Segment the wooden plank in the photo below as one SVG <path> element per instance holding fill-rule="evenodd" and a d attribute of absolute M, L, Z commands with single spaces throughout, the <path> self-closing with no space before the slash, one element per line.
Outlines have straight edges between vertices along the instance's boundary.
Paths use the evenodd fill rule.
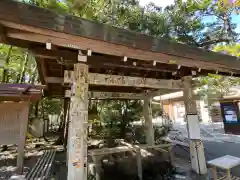
<path fill-rule="evenodd" d="M 167 89 L 180 89 L 182 88 L 181 81 L 179 80 L 171 80 L 146 78 L 136 77 L 125 76 L 113 75 L 101 74 L 93 73 L 89 73 L 89 77 L 88 78 L 89 84 L 93 85 L 97 85 L 116 86 L 122 86 L 139 87 L 154 88 L 158 89 L 162 88 Z"/>
<path fill-rule="evenodd" d="M 102 92 L 90 91 L 92 92 L 88 92 L 88 98 L 91 99 L 121 99 L 143 99 L 144 95 L 145 94 L 139 93 L 130 93 L 114 92 Z M 71 92 L 70 90 L 66 90 L 65 93 L 65 97 L 71 97 Z"/>
<path fill-rule="evenodd" d="M 143 99 L 144 94 L 140 93 L 129 93 L 113 92 L 89 92 L 89 98 L 94 99 Z"/>
<path fill-rule="evenodd" d="M 111 55 L 123 57 L 123 55 L 133 59 L 143 60 L 152 62 L 154 58 L 158 63 L 172 64 L 172 63 L 188 67 L 198 68 L 217 71 L 222 72 L 228 72 L 230 75 L 233 71 L 236 74 L 240 74 L 240 64 L 236 57 L 228 56 L 224 58 L 231 61 L 236 65 L 232 67 L 232 64 L 219 62 L 209 61 L 205 61 L 205 57 L 201 60 L 197 59 L 193 59 L 187 56 L 185 57 L 169 54 L 158 52 L 148 51 L 140 49 L 132 48 L 125 46 L 117 44 L 113 44 L 109 42 L 99 41 L 78 36 L 71 35 L 34 27 L 22 25 L 17 24 L 0 20 L 0 24 L 1 23 L 9 27 L 20 29 L 18 30 L 9 30 L 8 29 L 7 36 L 15 39 L 26 40 L 32 42 L 46 43 L 47 41 L 51 41 L 55 45 L 62 47 L 74 49 L 79 50 L 79 49 L 83 50 L 92 49 L 93 52 L 97 52 L 106 54 Z M 18 31 L 21 30 L 26 30 L 31 32 L 24 32 Z M 219 59 L 223 58 L 221 54 Z"/>
<path fill-rule="evenodd" d="M 107 148 L 97 149 L 89 150 L 89 155 L 93 156 L 96 155 L 103 155 L 110 154 L 119 153 L 131 151 L 135 150 L 136 148 L 133 147 L 131 148 L 124 146 L 120 146 L 122 147 Z"/>
<path fill-rule="evenodd" d="M 216 180 L 227 180 L 227 176 L 224 176 L 217 179 Z M 216 174 L 214 176 L 217 175 L 217 171 Z M 216 176 L 217 177 L 217 176 Z M 215 179 L 214 180 L 215 180 Z"/>
<path fill-rule="evenodd" d="M 90 73 L 88 78 L 89 82 L 89 84 L 94 85 L 99 85 L 118 86 L 124 86 L 141 87 L 154 88 L 159 89 L 157 88 L 174 89 L 180 89 L 182 88 L 180 80 L 166 80 L 160 79 L 162 80 L 149 78 L 133 77 L 128 76 L 110 75 L 104 74 Z"/>
<path fill-rule="evenodd" d="M 192 46 L 185 45 L 168 41 L 164 39 L 158 38 L 158 39 L 131 31 L 121 29 L 104 24 L 97 23 L 69 15 L 64 15 L 55 13 L 55 12 L 26 4 L 20 4 L 22 3 L 6 0 L 1 0 L 0 3 L 0 20 L 7 22 L 16 23 L 24 25 L 28 25 L 34 27 L 48 29 L 53 31 L 62 32 L 66 34 L 70 34 L 80 36 L 87 38 L 96 40 L 105 42 L 104 41 L 116 44 L 120 44 L 124 46 L 129 47 L 136 49 L 140 49 L 148 51 L 157 52 L 161 52 L 167 54 L 171 54 L 180 57 L 187 57 L 208 62 L 213 62 L 217 64 L 223 64 L 227 66 L 230 66 L 234 69 L 239 67 L 239 63 L 235 57 L 231 57 L 226 55 L 222 55 Z M 15 28 L 24 29 L 24 28 L 15 26 Z M 109 52 L 112 51 L 108 48 Z M 26 29 L 30 31 L 30 28 Z"/>
<path fill-rule="evenodd" d="M 156 79 L 149 78 L 135 77 L 126 76 L 114 75 L 103 74 L 93 73 L 89 73 L 88 78 L 88 83 L 91 85 L 95 85 L 114 86 L 118 86 L 141 87 L 159 89 L 163 88 L 164 89 L 177 89 L 179 90 L 183 88 L 183 86 L 181 80 L 176 80 Z M 64 83 L 70 83 L 74 81 L 73 73 L 70 71 L 65 71 L 64 74 Z M 60 79 L 60 77 L 58 81 L 62 81 Z"/>
<path fill-rule="evenodd" d="M 96 149 L 90 150 L 88 151 L 89 155 L 93 156 L 96 155 L 102 155 L 118 153 L 131 151 L 135 151 L 140 148 L 141 150 L 144 149 L 155 149 L 167 147 L 172 146 L 171 144 L 167 144 L 151 145 L 135 145 L 129 144 L 129 146 L 121 146 L 112 148 L 108 148 Z M 127 144 L 126 145 L 129 143 L 123 143 L 124 145 Z"/>

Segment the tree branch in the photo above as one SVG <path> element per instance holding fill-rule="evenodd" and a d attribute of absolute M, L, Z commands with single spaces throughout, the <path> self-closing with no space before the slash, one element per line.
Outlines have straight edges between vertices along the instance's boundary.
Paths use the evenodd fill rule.
<path fill-rule="evenodd" d="M 230 40 L 228 39 L 213 39 L 215 40 L 210 40 L 205 42 L 199 43 L 199 47 L 209 46 L 210 45 L 219 43 L 224 42 L 230 42 Z"/>

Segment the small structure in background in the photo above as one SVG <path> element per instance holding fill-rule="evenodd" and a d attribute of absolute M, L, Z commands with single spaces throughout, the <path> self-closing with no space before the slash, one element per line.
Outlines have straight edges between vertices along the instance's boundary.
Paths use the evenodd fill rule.
<path fill-rule="evenodd" d="M 219 99 L 221 110 L 222 118 L 223 120 L 225 133 L 235 134 L 240 135 L 240 112 L 239 108 L 240 96 L 236 97 L 237 96 L 230 96 L 232 97 L 227 97 L 220 99 Z"/>
<path fill-rule="evenodd" d="M 186 122 L 185 113 L 186 115 L 184 101 L 183 91 L 179 91 L 177 92 L 162 95 L 160 96 L 154 97 L 154 101 L 159 101 L 164 111 L 168 113 L 170 118 L 173 122 L 174 123 L 181 124 Z M 207 104 L 196 94 L 194 94 L 193 98 L 196 103 L 197 110 L 198 116 L 199 121 L 204 123 L 208 123 L 209 122 L 211 118 L 209 116 L 209 111 L 207 107 Z"/>
<path fill-rule="evenodd" d="M 0 144 L 3 145 L 14 144 L 18 144 L 18 148 L 17 167 L 19 173 L 21 174 L 23 169 L 24 152 L 28 121 L 29 103 L 40 100 L 43 87 L 41 84 L 41 86 L 28 84 L 0 84 L 0 140 Z"/>

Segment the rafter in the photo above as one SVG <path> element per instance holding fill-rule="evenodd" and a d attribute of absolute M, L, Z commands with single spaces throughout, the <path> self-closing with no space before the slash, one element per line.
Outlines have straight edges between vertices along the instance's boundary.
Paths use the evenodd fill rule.
<path fill-rule="evenodd" d="M 21 28 L 28 30 L 29 32 L 11 29 L 7 31 L 7 36 L 11 38 L 30 41 L 31 42 L 45 43 L 50 40 L 54 45 L 61 47 L 78 50 L 80 49 L 85 50 L 92 49 L 93 52 L 97 52 L 122 57 L 124 51 L 128 58 L 130 58 L 147 61 L 153 61 L 153 59 L 158 63 L 171 64 L 173 61 L 175 65 L 176 64 L 194 68 L 198 67 L 203 69 L 212 70 L 218 70 L 218 71 L 231 73 L 232 72 L 238 74 L 239 72 L 238 62 L 237 62 L 231 57 L 232 65 L 228 67 L 226 64 L 222 64 L 209 61 L 196 60 L 189 58 L 160 53 L 145 51 L 138 49 L 131 48 L 124 46 L 113 44 L 106 44 L 106 46 L 100 41 L 101 45 L 95 40 L 85 38 L 78 36 L 68 35 L 58 32 L 49 31 L 42 29 L 21 25 Z M 0 21 L 2 24 L 13 27 L 17 27 L 18 25 L 13 23 Z M 55 37 L 49 35 L 49 33 L 55 35 Z M 121 51 L 118 50 L 121 49 Z"/>
<path fill-rule="evenodd" d="M 0 24 L 0 42 L 4 43 L 8 43 L 7 42 L 6 30 L 4 26 Z"/>

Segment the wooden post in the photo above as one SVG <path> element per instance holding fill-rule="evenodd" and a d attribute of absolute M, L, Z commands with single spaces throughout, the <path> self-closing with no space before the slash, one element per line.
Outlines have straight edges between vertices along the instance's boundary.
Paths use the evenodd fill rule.
<path fill-rule="evenodd" d="M 172 146 L 169 146 L 168 149 L 169 159 L 169 161 L 172 165 L 174 162 L 174 156 L 172 148 Z"/>
<path fill-rule="evenodd" d="M 68 134 L 69 120 L 69 115 L 70 105 L 69 101 L 70 102 L 68 98 L 66 99 L 65 97 L 65 99 L 68 103 L 67 104 L 66 116 L 65 119 L 66 117 L 65 121 L 64 136 L 64 142 L 63 143 L 64 149 L 66 149 L 68 140 Z"/>
<path fill-rule="evenodd" d="M 231 176 L 230 169 L 227 169 L 227 180 L 231 180 L 232 179 Z"/>
<path fill-rule="evenodd" d="M 151 99 L 149 98 L 145 98 L 144 100 L 144 104 L 143 111 L 145 120 L 145 124 L 146 132 L 145 130 L 146 136 L 146 141 L 148 145 L 153 145 L 155 144 L 154 135 L 154 131 L 152 121 L 152 114 Z"/>
<path fill-rule="evenodd" d="M 142 180 L 142 164 L 141 149 L 139 148 L 138 147 L 136 151 L 137 165 L 137 169 L 139 180 Z"/>
<path fill-rule="evenodd" d="M 24 102 L 23 104 L 22 102 L 22 107 L 20 112 L 19 113 L 20 132 L 20 136 L 18 146 L 17 166 L 17 172 L 21 174 L 23 173 L 24 154 L 25 145 L 27 129 L 28 121 L 29 106 L 29 102 Z"/>
<path fill-rule="evenodd" d="M 202 141 L 199 139 L 190 139 L 189 130 L 190 132 L 189 127 L 187 122 L 187 127 L 189 140 L 190 144 L 189 143 L 190 150 L 191 164 L 192 168 L 196 173 L 201 174 L 205 174 L 207 173 L 206 162 L 204 153 L 204 149 Z M 184 79 L 183 77 L 184 91 L 184 101 L 186 112 L 186 118 L 188 118 L 188 115 L 193 115 L 197 116 L 197 108 L 195 100 L 193 98 L 192 79 L 192 77 L 185 77 Z M 195 123 L 199 123 L 199 120 L 198 122 Z"/>
<path fill-rule="evenodd" d="M 215 166 L 212 166 L 213 180 L 217 180 L 217 171 Z"/>
<path fill-rule="evenodd" d="M 72 76 L 71 99 L 70 112 L 69 127 L 68 158 L 69 156 L 68 163 L 68 180 L 87 180 L 87 139 L 88 105 L 88 65 L 81 63 L 79 63 L 74 65 L 74 72 Z"/>
<path fill-rule="evenodd" d="M 95 167 L 95 178 L 96 180 L 100 180 L 101 178 L 101 156 L 95 155 L 92 156 Z"/>

